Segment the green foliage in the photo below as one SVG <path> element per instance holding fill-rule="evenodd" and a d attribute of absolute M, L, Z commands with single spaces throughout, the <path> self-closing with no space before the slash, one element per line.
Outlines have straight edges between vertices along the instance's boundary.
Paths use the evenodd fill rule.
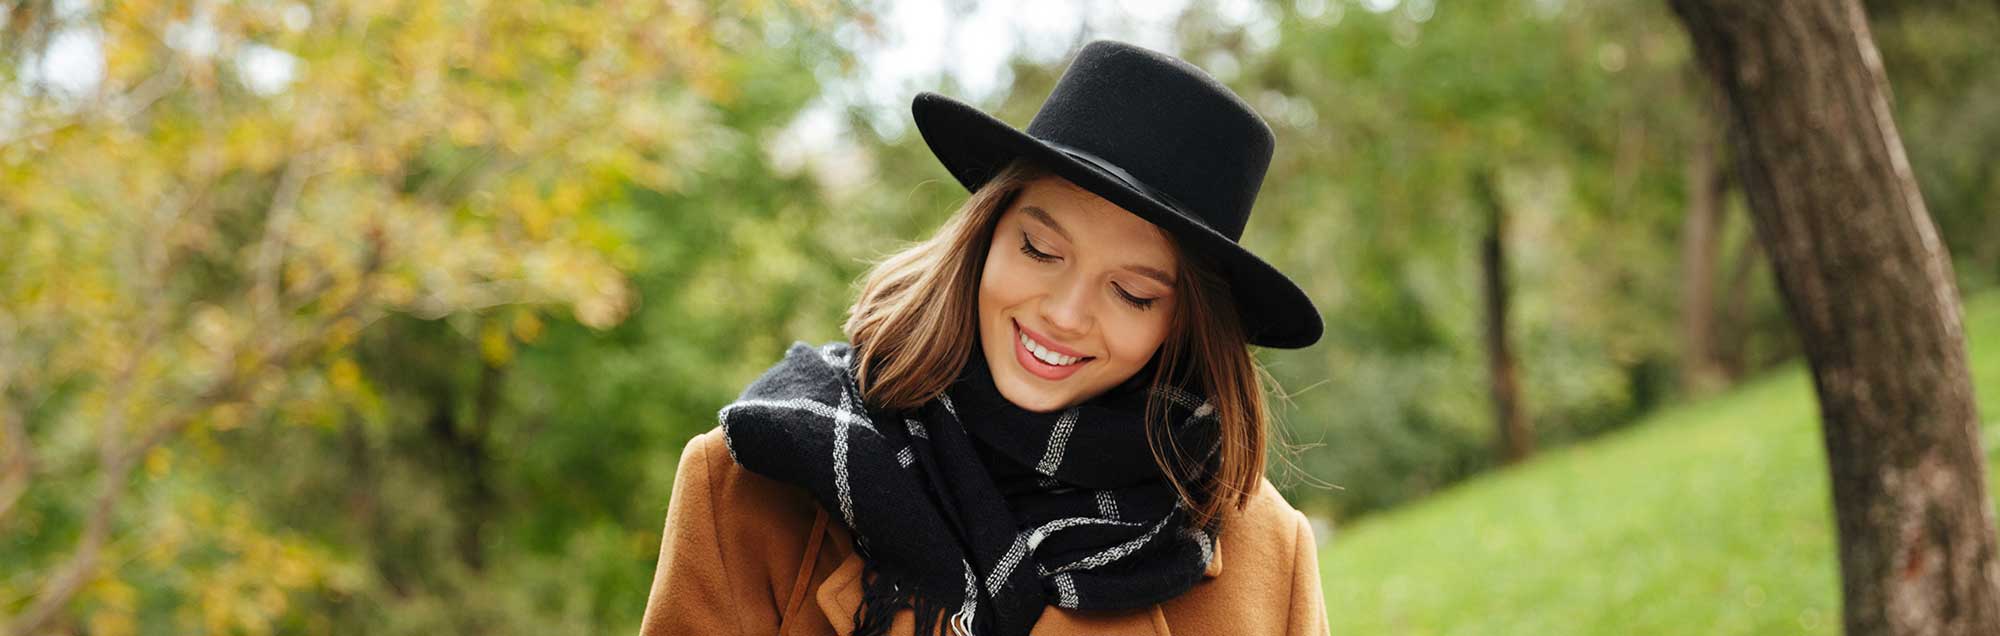
<path fill-rule="evenodd" d="M 1677 326 L 1678 234 L 1683 202 L 1683 142 L 1698 130 L 1683 38 L 1660 6 L 1641 3 L 1584 4 L 1492 3 L 1410 3 L 1380 14 L 1343 4 L 1320 16 L 1287 15 L 1280 42 L 1269 53 L 1240 52 L 1254 62 L 1235 83 L 1278 126 L 1279 150 L 1249 241 L 1305 280 L 1328 314 L 1329 342 L 1312 350 L 1266 355 L 1279 379 L 1300 388 L 1286 419 L 1299 440 L 1324 443 L 1298 462 L 1307 472 L 1345 488 L 1331 493 L 1295 489 L 1293 497 L 1347 516 L 1407 501 L 1495 463 L 1477 249 L 1485 229 L 1477 181 L 1491 180 L 1507 220 L 1513 307 L 1510 327 L 1523 374 L 1524 398 L 1539 445 L 1554 446 L 1619 425 L 1659 402 L 1680 354 Z"/>
<path fill-rule="evenodd" d="M 1323 534 L 1322 571 L 1334 633 L 1403 634 L 1705 634 L 1840 633 L 1839 580 L 1825 455 L 1810 377 L 1799 365 L 1790 365 L 1724 396 L 1665 410 L 1615 434 L 1548 454 L 1527 465 L 1481 477 L 1431 498 Z M 1965 311 L 1975 389 L 1980 394 L 1989 468 L 2000 472 L 2000 420 L 1993 398 L 2000 395 L 2000 295 L 1975 296 Z"/>
<path fill-rule="evenodd" d="M 1689 148 L 1709 124 L 1699 113 L 1708 87 L 1691 71 L 1685 36 L 1661 3 L 1491 2 L 1402 2 L 1379 14 L 1350 3 L 1329 3 L 1311 16 L 1282 5 L 1278 40 L 1265 51 L 1235 32 L 1197 33 L 1185 44 L 1190 59 L 1228 58 L 1244 70 L 1226 80 L 1272 121 L 1280 142 L 1247 242 L 1304 283 L 1327 315 L 1328 340 L 1313 349 L 1262 356 L 1294 396 L 1283 415 L 1294 439 L 1317 446 L 1297 457 L 1299 468 L 1342 489 L 1288 488 L 1292 500 L 1341 516 L 1362 514 L 1416 498 L 1496 464 L 1476 249 L 1484 229 L 1475 181 L 1491 177 L 1508 220 L 1512 333 L 1529 417 L 1540 445 L 1553 448 L 1615 428 L 1679 397 L 1681 248 Z M 1966 290 L 1987 287 L 1997 236 L 1990 205 L 1992 118 L 1966 119 L 1994 97 L 1992 45 L 1980 36 L 1995 19 L 1990 7 L 1903 4 L 1874 8 L 1913 164 L 1955 254 Z M 1754 240 L 1740 194 L 1726 200 L 1716 289 L 1723 290 L 1725 344 L 1750 372 L 1786 359 L 1797 349 L 1759 251 L 1742 248 Z"/>
<path fill-rule="evenodd" d="M 379 1 L 322 4 L 148 3 L 8 6 L 0 46 L 0 254 L 0 492 L 0 611 L 8 631 L 327 633 L 593 632 L 630 627 L 643 600 L 675 447 L 702 424 L 745 372 L 792 325 L 762 324 L 763 340 L 733 338 L 731 312 L 770 316 L 760 299 L 798 287 L 839 288 L 807 267 L 789 284 L 752 268 L 777 252 L 813 264 L 807 223 L 787 223 L 812 195 L 763 166 L 759 143 L 817 90 L 799 60 L 839 55 L 814 29 L 849 9 L 806 3 L 711 8 L 688 3 L 451 3 Z M 80 94 L 24 73 L 58 41 L 92 40 L 103 52 L 103 77 Z M 763 245 L 732 265 L 710 250 L 728 242 Z M 697 342 L 739 342 L 746 355 Z"/>

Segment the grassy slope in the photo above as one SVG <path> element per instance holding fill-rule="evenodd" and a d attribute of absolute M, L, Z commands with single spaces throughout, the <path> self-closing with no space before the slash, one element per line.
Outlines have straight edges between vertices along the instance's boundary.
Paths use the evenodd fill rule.
<path fill-rule="evenodd" d="M 1626 430 L 1586 444 L 1550 452 L 1524 466 L 1483 477 L 1431 498 L 1342 528 L 1320 554 L 1333 634 L 1838 634 L 1838 585 L 1828 481 L 1809 376 L 1797 365 L 1714 399 L 1665 411 Z M 1966 312 L 1974 376 L 1989 453 L 2000 436 L 1994 401 L 2000 399 L 2000 294 L 1971 300 Z"/>

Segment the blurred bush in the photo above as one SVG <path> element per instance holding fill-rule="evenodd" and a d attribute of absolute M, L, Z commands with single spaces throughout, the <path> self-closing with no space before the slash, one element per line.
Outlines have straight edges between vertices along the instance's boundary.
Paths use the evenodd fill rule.
<path fill-rule="evenodd" d="M 625 624 L 643 600 L 676 442 L 712 415 L 728 367 L 755 364 L 728 351 L 746 343 L 730 317 L 748 298 L 795 297 L 760 271 L 732 268 L 708 249 L 738 232 L 790 255 L 784 211 L 810 199 L 757 165 L 760 129 L 782 123 L 817 87 L 802 60 L 839 58 L 814 31 L 848 9 L 811 3 L 709 7 L 702 3 L 380 3 L 9 3 L 0 31 L 0 327 L 0 467 L 0 611 L 12 631 L 117 633 L 578 632 Z M 660 334 L 685 328 L 721 345 L 697 353 Z M 709 298 L 684 305 L 668 289 Z M 643 290 L 654 309 L 635 321 Z M 721 255 L 759 263 L 760 252 Z"/>

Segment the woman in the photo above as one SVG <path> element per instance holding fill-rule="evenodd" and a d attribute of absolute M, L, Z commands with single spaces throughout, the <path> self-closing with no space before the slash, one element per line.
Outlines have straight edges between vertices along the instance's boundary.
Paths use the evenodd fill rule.
<path fill-rule="evenodd" d="M 852 344 L 797 345 L 721 413 L 722 426 L 691 441 L 682 458 L 669 507 L 660 563 L 642 626 L 644 634 L 1324 634 L 1326 627 L 1311 529 L 1263 477 L 1267 412 L 1250 345 L 1298 349 L 1320 338 L 1321 318 L 1300 288 L 1237 243 L 1268 164 L 1273 141 L 1269 128 L 1239 98 L 1199 69 L 1172 57 L 1113 41 L 1083 47 L 1025 133 L 952 99 L 924 92 L 914 100 L 914 117 L 931 150 L 973 195 L 934 237 L 882 262 L 870 275 L 844 329 Z"/>

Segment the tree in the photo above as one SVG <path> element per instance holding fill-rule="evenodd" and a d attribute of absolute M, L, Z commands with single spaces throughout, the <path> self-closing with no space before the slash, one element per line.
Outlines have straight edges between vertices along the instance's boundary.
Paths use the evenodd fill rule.
<path fill-rule="evenodd" d="M 1680 302 L 1683 351 L 1681 370 L 1681 390 L 1693 396 L 1715 391 L 1725 383 L 1715 344 L 1715 272 L 1722 235 L 1721 231 L 1729 186 L 1725 162 L 1719 159 L 1723 132 L 1719 125 L 1712 99 L 1703 99 L 1686 167 L 1687 201 L 1681 244 L 1681 264 L 1682 284 Z M 1714 92 L 1704 86 L 1700 92 L 1707 95 Z"/>
<path fill-rule="evenodd" d="M 1680 154 L 1690 101 L 1686 91 L 1658 89 L 1686 74 L 1684 42 L 1656 26 L 1673 18 L 1658 4 L 1506 2 L 1482 3 L 1402 2 L 1383 12 L 1346 3 L 1280 3 L 1279 37 L 1268 53 L 1257 50 L 1255 33 L 1182 40 L 1191 60 L 1210 60 L 1220 48 L 1245 69 L 1230 82 L 1271 121 L 1280 142 L 1247 240 L 1304 281 L 1327 315 L 1329 338 L 1309 350 L 1264 352 L 1277 378 L 1298 391 L 1285 420 L 1307 439 L 1339 440 L 1301 458 L 1312 472 L 1345 488 L 1329 496 L 1302 488 L 1299 499 L 1352 515 L 1410 499 L 1504 462 L 1512 438 L 1546 449 L 1629 422 L 1667 397 L 1676 356 L 1673 251 L 1683 210 L 1680 163 L 1653 159 Z M 1488 305 L 1504 283 L 1505 323 Z M 1505 221 L 1505 241 L 1492 242 L 1495 212 Z"/>
<path fill-rule="evenodd" d="M 1734 138 L 1740 182 L 1812 370 L 1820 405 L 1837 522 L 1847 634 L 2000 634 L 2000 561 L 1996 561 L 1995 516 L 1989 500 L 1952 264 L 1920 194 L 1889 107 L 1887 79 L 1858 0 L 1742 2 L 1672 0 L 1705 69 L 1723 90 Z"/>
<path fill-rule="evenodd" d="M 1507 216 L 1504 202 L 1490 173 L 1480 172 L 1473 177 L 1474 196 L 1484 209 L 1483 233 L 1479 241 L 1481 284 L 1484 299 L 1483 330 L 1488 360 L 1489 384 L 1495 423 L 1498 454 L 1507 464 L 1525 461 L 1534 451 L 1534 439 L 1522 400 L 1509 326 L 1509 292 L 1506 241 Z"/>
<path fill-rule="evenodd" d="M 799 3 L 714 11 L 700 3 L 390 2 L 12 3 L 0 8 L 0 521 L 0 633 L 130 633 L 147 624 L 178 632 L 245 633 L 332 631 L 310 604 L 332 605 L 382 584 L 362 567 L 374 545 L 348 546 L 247 501 L 316 465 L 313 454 L 230 453 L 263 429 L 336 430 L 343 422 L 394 423 L 355 349 L 402 321 L 473 323 L 470 337 L 440 326 L 441 340 L 472 340 L 488 362 L 479 386 L 492 390 L 514 344 L 538 338 L 544 318 L 598 331 L 620 324 L 634 305 L 629 250 L 606 210 L 628 205 L 634 191 L 670 196 L 698 178 L 731 126 L 715 114 L 753 73 L 736 60 L 764 46 L 766 34 L 746 26 L 761 12 L 830 15 L 829 6 Z M 465 500 L 477 512 L 492 504 L 479 482 L 491 396 L 474 391 L 452 402 L 473 405 L 464 416 L 439 410 L 430 434 L 474 470 Z M 454 537 L 473 562 L 484 538 L 475 522 Z M 339 514 L 362 497 L 308 501 L 322 514 Z"/>

